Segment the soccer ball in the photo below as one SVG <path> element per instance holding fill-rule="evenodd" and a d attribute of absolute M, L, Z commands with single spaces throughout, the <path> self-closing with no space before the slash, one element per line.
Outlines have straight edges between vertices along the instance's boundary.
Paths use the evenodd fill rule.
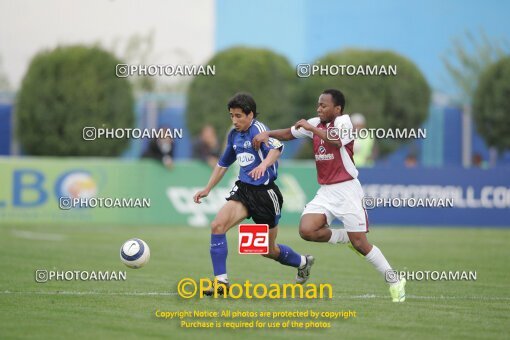
<path fill-rule="evenodd" d="M 120 257 L 122 262 L 127 266 L 134 269 L 140 268 L 147 264 L 150 258 L 150 250 L 148 245 L 141 239 L 134 238 L 125 242 L 122 246 L 120 250 Z"/>

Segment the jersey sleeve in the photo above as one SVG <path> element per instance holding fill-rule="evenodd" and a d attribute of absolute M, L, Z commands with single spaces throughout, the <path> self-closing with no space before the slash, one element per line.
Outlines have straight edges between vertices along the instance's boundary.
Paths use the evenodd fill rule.
<path fill-rule="evenodd" d="M 261 149 L 266 153 L 273 149 L 277 149 L 281 152 L 283 152 L 284 146 L 282 142 L 275 138 L 269 138 L 267 144 L 265 143 L 261 143 Z M 265 131 L 269 131 L 269 129 L 262 123 L 258 121 L 253 125 L 255 126 L 251 131 L 251 136 L 252 140 L 258 133 Z"/>
<path fill-rule="evenodd" d="M 273 138 L 269 138 L 267 145 L 265 144 L 267 143 L 261 143 L 261 147 L 264 152 L 268 152 L 273 149 L 276 149 L 283 153 L 284 147 L 283 143 L 277 139 Z"/>
<path fill-rule="evenodd" d="M 350 117 L 346 114 L 345 114 L 336 118 L 334 123 L 334 127 L 338 129 L 339 131 L 340 140 L 343 146 L 344 145 L 351 143 L 350 142 L 354 140 L 353 127 Z"/>
<path fill-rule="evenodd" d="M 292 125 L 291 130 L 292 135 L 296 138 L 305 138 L 307 137 L 313 139 L 313 132 L 306 130 L 303 128 L 295 129 L 294 125 L 293 127 Z M 308 119 L 308 121 L 311 125 L 316 126 L 319 124 L 321 118 L 315 117 L 313 118 Z"/>
<path fill-rule="evenodd" d="M 218 162 L 218 166 L 222 167 L 227 168 L 232 164 L 234 163 L 236 159 L 236 155 L 235 151 L 233 147 L 233 129 L 228 135 L 226 147 L 223 153 Z"/>

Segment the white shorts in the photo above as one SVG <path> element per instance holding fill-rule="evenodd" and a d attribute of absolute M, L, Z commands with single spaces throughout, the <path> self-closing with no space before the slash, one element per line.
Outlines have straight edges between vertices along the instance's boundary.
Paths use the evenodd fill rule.
<path fill-rule="evenodd" d="M 313 200 L 306 205 L 302 215 L 314 213 L 319 214 L 325 214 L 329 226 L 335 218 L 341 221 L 348 232 L 368 232 L 368 219 L 366 211 L 363 207 L 362 202 L 364 195 L 361 185 L 358 179 L 354 179 L 349 181 L 328 185 L 321 185 L 321 186 Z"/>

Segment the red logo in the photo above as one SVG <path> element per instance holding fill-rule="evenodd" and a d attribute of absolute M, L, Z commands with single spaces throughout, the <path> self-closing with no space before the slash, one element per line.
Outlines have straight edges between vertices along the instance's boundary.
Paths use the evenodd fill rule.
<path fill-rule="evenodd" d="M 239 254 L 269 254 L 269 226 L 266 224 L 240 224 L 239 227 Z"/>

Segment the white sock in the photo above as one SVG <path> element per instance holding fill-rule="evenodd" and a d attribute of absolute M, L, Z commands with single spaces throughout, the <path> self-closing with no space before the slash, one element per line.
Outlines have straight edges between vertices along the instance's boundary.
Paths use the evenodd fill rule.
<path fill-rule="evenodd" d="M 384 276 L 387 283 L 392 284 L 398 283 L 399 279 L 397 275 L 393 275 L 391 267 L 379 248 L 374 245 L 373 246 L 372 250 L 365 256 L 366 260 L 374 266 L 376 270 L 380 272 Z"/>
<path fill-rule="evenodd" d="M 343 243 L 347 243 L 349 242 L 349 238 L 346 230 L 344 229 L 331 229 L 330 227 L 330 229 L 332 233 L 330 240 L 328 242 L 332 244 Z"/>
<path fill-rule="evenodd" d="M 224 274 L 223 274 L 215 276 L 215 278 L 219 281 L 226 283 L 228 283 L 228 277 L 226 273 Z"/>
<path fill-rule="evenodd" d="M 299 267 L 299 268 L 303 268 L 305 266 L 306 262 L 306 257 L 303 255 L 301 255 L 301 261 Z"/>

